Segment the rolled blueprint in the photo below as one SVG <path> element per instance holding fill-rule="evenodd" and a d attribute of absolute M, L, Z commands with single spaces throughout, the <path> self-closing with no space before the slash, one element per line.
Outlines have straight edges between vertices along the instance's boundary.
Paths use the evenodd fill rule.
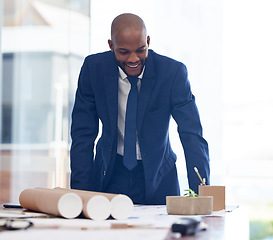
<path fill-rule="evenodd" d="M 40 189 L 26 189 L 22 191 L 19 197 L 19 201 L 22 207 L 34 211 L 52 214 L 57 216 L 61 216 L 65 218 L 75 218 L 81 214 L 82 210 L 82 200 L 78 195 L 74 193 L 51 191 Z"/>
<path fill-rule="evenodd" d="M 102 196 L 106 198 L 110 201 L 111 205 L 110 206 L 110 213 L 113 218 L 120 220 L 126 219 L 131 216 L 133 209 L 133 203 L 131 199 L 127 196 L 122 194 L 113 194 L 100 192 L 86 191 L 73 189 L 59 188 L 53 188 L 56 190 L 75 193 L 79 195 L 82 199 L 86 199 L 91 198 L 91 199 L 95 196 Z M 90 207 L 90 209 L 94 209 L 92 208 Z M 85 208 L 86 207 L 82 208 L 85 209 Z"/>

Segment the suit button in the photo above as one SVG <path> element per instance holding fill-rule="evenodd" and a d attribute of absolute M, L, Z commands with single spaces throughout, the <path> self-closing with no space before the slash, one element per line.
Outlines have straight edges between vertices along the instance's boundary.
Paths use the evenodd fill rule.
<path fill-rule="evenodd" d="M 106 176 L 106 171 L 103 171 L 103 175 Z"/>

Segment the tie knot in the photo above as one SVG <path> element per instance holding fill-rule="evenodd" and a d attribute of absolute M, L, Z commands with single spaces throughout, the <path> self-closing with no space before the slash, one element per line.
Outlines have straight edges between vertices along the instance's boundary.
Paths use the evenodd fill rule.
<path fill-rule="evenodd" d="M 129 81 L 132 87 L 133 87 L 137 86 L 138 78 L 138 76 L 127 76 L 127 78 Z"/>

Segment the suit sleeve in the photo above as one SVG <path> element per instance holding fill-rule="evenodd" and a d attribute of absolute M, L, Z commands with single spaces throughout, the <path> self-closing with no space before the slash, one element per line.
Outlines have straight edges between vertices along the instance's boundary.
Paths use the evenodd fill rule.
<path fill-rule="evenodd" d="M 200 182 L 193 167 L 197 167 L 199 171 L 201 176 L 206 179 L 206 183 L 209 184 L 210 182 L 210 177 L 209 154 L 208 145 L 202 134 L 202 128 L 201 124 L 198 110 L 195 102 L 195 98 L 191 91 L 187 71 L 185 65 L 181 64 L 175 76 L 172 87 L 172 93 L 171 97 L 172 107 L 172 115 L 178 126 L 178 131 L 179 135 L 184 151 L 186 161 L 187 173 L 189 183 L 189 187 L 197 193 L 198 193 L 198 186 Z"/>
<path fill-rule="evenodd" d="M 92 190 L 93 188 L 92 184 L 94 184 L 93 178 L 94 168 L 94 143 L 96 138 L 98 134 L 99 124 L 98 114 L 97 114 L 95 98 L 91 84 L 91 80 L 89 72 L 88 59 L 86 58 L 81 70 L 78 81 L 78 88 L 77 88 L 74 106 L 72 113 L 72 118 L 71 133 L 72 143 L 70 153 L 71 163 L 71 188 L 77 189 L 88 190 Z"/>

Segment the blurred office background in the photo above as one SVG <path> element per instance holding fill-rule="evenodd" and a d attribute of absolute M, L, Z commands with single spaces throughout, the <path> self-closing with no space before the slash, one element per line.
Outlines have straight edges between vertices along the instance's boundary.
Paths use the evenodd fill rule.
<path fill-rule="evenodd" d="M 22 189 L 36 187 L 69 187 L 69 177 L 70 119 L 79 71 L 85 57 L 89 54 L 108 50 L 107 41 L 110 37 L 110 25 L 114 17 L 123 12 L 131 12 L 140 15 L 146 23 L 151 40 L 150 48 L 161 54 L 169 56 L 185 63 L 188 68 L 193 93 L 195 94 L 204 130 L 204 136 L 209 143 L 211 162 L 211 185 L 226 185 L 226 200 L 228 205 L 245 205 L 250 207 L 250 218 L 272 219 L 273 205 L 273 139 L 273 71 L 273 30 L 273 2 L 269 0 L 143 0 L 136 1 L 126 0 L 0 0 L 0 7 L 0 90 L 0 202 L 18 202 L 18 197 Z M 182 191 L 188 187 L 183 152 L 176 130 L 176 124 L 171 119 L 170 134 L 173 148 L 178 156 L 179 177 Z"/>

